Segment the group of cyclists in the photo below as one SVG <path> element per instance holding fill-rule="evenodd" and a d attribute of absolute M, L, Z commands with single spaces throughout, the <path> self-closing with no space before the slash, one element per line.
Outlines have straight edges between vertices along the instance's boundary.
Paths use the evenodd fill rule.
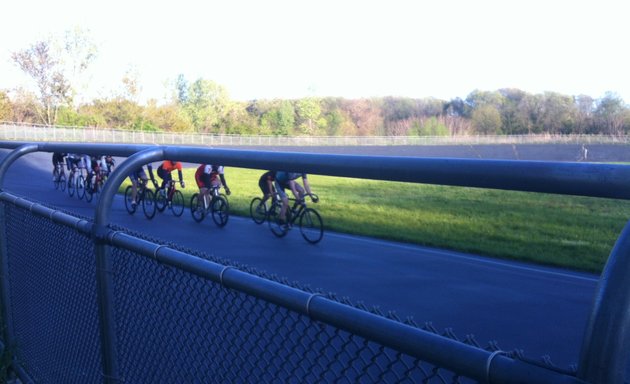
<path fill-rule="evenodd" d="M 138 183 L 146 183 L 150 179 L 153 185 L 156 190 L 165 188 L 168 183 L 173 182 L 172 172 L 177 170 L 180 184 L 182 188 L 185 188 L 185 183 L 183 179 L 181 162 L 166 160 L 157 168 L 157 175 L 163 180 L 158 188 L 158 186 L 153 172 L 153 168 L 151 164 L 146 165 L 148 172 L 148 177 L 143 166 L 137 169 L 129 175 L 132 185 L 132 193 L 133 199 L 135 202 L 137 193 Z M 220 165 L 200 164 L 195 173 L 195 180 L 200 192 L 204 196 L 208 196 L 209 192 L 212 188 L 218 188 L 223 187 L 227 195 L 231 194 L 224 175 L 224 167 Z"/>
<path fill-rule="evenodd" d="M 107 177 L 112 171 L 115 165 L 115 161 L 112 156 L 108 155 L 96 156 L 84 154 L 64 153 L 56 152 L 52 154 L 53 174 L 53 182 L 58 181 L 62 176 L 65 180 L 65 169 L 70 173 L 67 179 L 68 187 L 73 182 L 75 173 L 85 169 L 87 186 L 92 193 L 97 188 L 96 177 Z"/>
<path fill-rule="evenodd" d="M 311 187 L 306 173 L 300 173 L 281 171 L 267 171 L 260 176 L 258 183 L 259 187 L 263 194 L 262 205 L 276 194 L 282 201 L 279 217 L 280 226 L 288 227 L 287 212 L 289 204 L 287 190 L 291 191 L 296 200 L 301 200 L 308 195 L 313 196 L 313 201 L 317 201 L 317 196 L 312 194 Z M 115 164 L 114 160 L 110 155 L 96 156 L 74 154 L 54 153 L 52 158 L 53 166 L 53 173 L 60 169 L 63 174 L 63 164 L 65 159 L 67 170 L 72 173 L 79 169 L 85 169 L 87 173 L 87 188 L 94 188 L 95 175 L 100 172 L 111 173 Z M 181 187 L 185 188 L 182 172 L 182 163 L 178 161 L 164 160 L 157 169 L 157 176 L 162 180 L 159 187 L 151 164 L 146 165 L 147 173 L 144 167 L 140 167 L 128 175 L 132 186 L 132 205 L 135 210 L 139 185 L 141 183 L 145 185 L 150 179 L 156 190 L 164 189 L 169 183 L 174 182 L 172 174 L 176 169 Z M 199 189 L 199 193 L 207 202 L 211 199 L 209 194 L 212 189 L 223 187 L 227 195 L 232 194 L 226 182 L 224 167 L 222 165 L 200 164 L 195 171 L 195 181 Z M 302 185 L 297 181 L 302 178 Z M 69 177 L 68 182 L 73 178 Z"/>

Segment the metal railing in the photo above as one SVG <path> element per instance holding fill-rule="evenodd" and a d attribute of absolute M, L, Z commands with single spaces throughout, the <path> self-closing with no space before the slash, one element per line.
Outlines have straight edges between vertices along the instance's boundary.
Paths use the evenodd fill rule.
<path fill-rule="evenodd" d="M 624 286 L 628 278 L 629 230 L 625 229 L 606 266 L 582 349 L 577 375 L 524 361 L 498 350 L 486 350 L 340 302 L 327 295 L 290 286 L 237 266 L 135 234 L 108 224 L 113 199 L 124 178 L 140 165 L 169 158 L 192 163 L 215 163 L 254 169 L 283 169 L 335 176 L 363 178 L 628 199 L 630 195 L 630 168 L 619 165 L 483 160 L 404 158 L 285 153 L 187 147 L 92 144 L 63 144 L 2 142 L 0 148 L 14 149 L 0 164 L 0 188 L 12 163 L 26 153 L 57 151 L 130 157 L 113 172 L 103 190 L 93 219 L 77 217 L 5 192 L 0 192 L 0 253 L 3 342 L 13 353 L 12 367 L 23 382 L 151 382 L 155 381 L 284 382 L 456 382 L 623 383 L 629 343 L 625 337 L 625 313 L 630 313 L 630 296 Z"/>
<path fill-rule="evenodd" d="M 105 128 L 62 126 L 50 126 L 4 122 L 0 122 L 0 140 L 72 142 L 91 143 L 127 143 L 169 145 L 232 146 L 379 146 L 444 145 L 522 144 L 630 144 L 630 138 L 625 135 L 566 135 L 542 134 L 520 135 L 473 135 L 451 136 L 284 136 L 178 133 L 125 130 Z"/>

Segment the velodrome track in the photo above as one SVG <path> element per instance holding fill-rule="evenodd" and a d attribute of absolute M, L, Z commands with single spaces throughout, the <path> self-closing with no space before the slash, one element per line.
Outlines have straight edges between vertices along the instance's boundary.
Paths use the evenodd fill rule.
<path fill-rule="evenodd" d="M 131 216 L 125 210 L 121 198 L 115 202 L 111 217 L 113 223 L 219 257 L 232 260 L 315 288 L 319 288 L 370 306 L 378 306 L 383 313 L 392 310 L 401 318 L 411 317 L 420 325 L 430 321 L 439 332 L 449 327 L 461 339 L 472 334 L 482 347 L 495 340 L 503 350 L 522 349 L 527 357 L 535 359 L 548 354 L 555 364 L 564 369 L 577 362 L 584 330 L 590 311 L 598 276 L 526 264 L 502 261 L 466 254 L 327 232 L 322 242 L 315 246 L 308 246 L 296 232 L 277 240 L 265 226 L 258 226 L 247 218 L 231 217 L 226 228 L 218 229 L 209 220 L 197 225 L 187 213 L 177 219 L 170 213 L 158 215 L 151 222 L 138 214 Z M 463 147 L 327 147 L 282 148 L 291 151 L 351 153 L 409 156 L 446 157 L 528 159 L 536 153 L 540 160 L 556 160 L 575 161 L 580 152 L 579 146 L 567 145 L 559 148 L 535 146 L 531 148 L 506 146 Z M 50 154 L 34 153 L 22 157 L 9 170 L 3 189 L 37 201 L 42 201 L 85 216 L 93 216 L 95 203 L 89 204 L 52 189 Z M 624 145 L 610 148 L 589 148 L 589 160 L 612 161 L 625 161 Z M 617 150 L 620 154 L 614 160 L 607 159 Z M 0 150 L 0 158 L 4 158 L 8 150 Z"/>

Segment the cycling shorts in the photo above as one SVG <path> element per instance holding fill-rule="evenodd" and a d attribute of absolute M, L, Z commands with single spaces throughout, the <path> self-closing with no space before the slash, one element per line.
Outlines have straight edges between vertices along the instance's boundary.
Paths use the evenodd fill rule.
<path fill-rule="evenodd" d="M 285 189 L 289 189 L 290 190 L 289 182 L 284 183 L 278 182 L 277 178 L 274 184 L 279 195 L 283 198 L 286 198 L 287 196 Z M 305 192 L 303 187 L 297 182 L 295 182 L 295 188 L 301 196 Z"/>
<path fill-rule="evenodd" d="M 132 181 L 133 182 L 139 179 L 148 180 L 146 173 L 143 168 L 140 168 L 129 174 L 129 177 Z"/>
<path fill-rule="evenodd" d="M 212 188 L 213 184 L 212 179 L 210 174 L 204 173 L 200 173 L 202 174 L 195 174 L 195 178 L 198 188 L 205 188 L 209 189 Z"/>
<path fill-rule="evenodd" d="M 260 179 L 258 184 L 263 194 L 267 195 L 272 193 L 272 191 L 270 189 L 266 178 L 262 178 Z"/>

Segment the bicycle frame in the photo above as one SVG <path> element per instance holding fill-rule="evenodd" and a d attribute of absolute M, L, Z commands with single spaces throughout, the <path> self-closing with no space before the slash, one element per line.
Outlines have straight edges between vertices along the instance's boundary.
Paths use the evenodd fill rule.
<path fill-rule="evenodd" d="M 141 178 L 137 178 L 136 183 L 137 188 L 136 195 L 136 203 L 139 203 L 143 201 L 145 197 L 146 187 L 147 181 Z"/>

